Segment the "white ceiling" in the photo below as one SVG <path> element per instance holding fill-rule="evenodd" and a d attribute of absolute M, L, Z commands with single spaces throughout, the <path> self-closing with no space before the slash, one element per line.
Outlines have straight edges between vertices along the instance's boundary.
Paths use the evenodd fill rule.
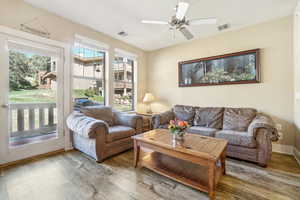
<path fill-rule="evenodd" d="M 145 50 L 153 50 L 184 42 L 186 41 L 179 32 L 174 40 L 166 25 L 152 25 L 139 23 L 142 19 L 153 20 L 164 20 L 169 21 L 170 17 L 175 14 L 173 9 L 179 0 L 74 0 L 24 0 L 37 7 L 43 8 L 49 11 L 78 23 L 83 24 L 101 32 Z M 189 27 L 190 31 L 195 35 L 195 38 L 200 38 L 218 33 L 217 26 L 226 23 L 230 23 L 230 29 L 236 29 L 292 14 L 298 0 L 187 0 L 190 4 L 190 8 L 187 15 L 188 19 L 195 18 L 217 17 L 218 21 L 217 25 L 204 25 Z M 126 37 L 117 36 L 117 33 L 123 30 L 130 34 Z"/>

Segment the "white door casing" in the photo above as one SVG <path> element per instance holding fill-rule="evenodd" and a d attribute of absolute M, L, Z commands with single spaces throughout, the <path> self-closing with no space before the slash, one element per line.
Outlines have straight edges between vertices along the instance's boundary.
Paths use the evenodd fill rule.
<path fill-rule="evenodd" d="M 0 67 L 1 71 L 0 76 L 0 151 L 0 164 L 10 162 L 61 149 L 68 149 L 72 148 L 71 145 L 69 132 L 65 125 L 65 120 L 67 116 L 71 111 L 70 74 L 70 46 L 63 43 L 43 38 L 26 33 L 1 26 L 0 27 Z M 58 123 L 57 127 L 58 133 L 58 138 L 36 143 L 24 145 L 16 148 L 9 148 L 9 109 L 5 106 L 8 104 L 9 80 L 9 48 L 17 48 L 19 47 L 29 48 L 33 51 L 40 51 L 44 53 L 46 52 L 57 56 L 59 60 L 57 67 L 58 71 L 57 70 L 58 88 L 57 98 L 58 118 Z"/>

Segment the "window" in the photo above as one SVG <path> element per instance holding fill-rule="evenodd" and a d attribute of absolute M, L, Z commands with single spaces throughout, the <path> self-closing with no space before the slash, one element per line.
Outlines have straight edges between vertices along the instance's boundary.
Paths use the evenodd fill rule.
<path fill-rule="evenodd" d="M 134 60 L 125 57 L 117 56 L 114 60 L 113 68 L 114 80 L 113 85 L 114 83 L 114 99 L 113 106 L 116 110 L 123 111 L 129 111 L 134 110 Z"/>
<path fill-rule="evenodd" d="M 73 51 L 74 56 L 73 69 L 73 95 L 76 106 L 77 104 L 92 105 L 104 105 L 105 103 L 105 52 L 99 49 L 83 44 L 79 43 L 75 43 Z"/>

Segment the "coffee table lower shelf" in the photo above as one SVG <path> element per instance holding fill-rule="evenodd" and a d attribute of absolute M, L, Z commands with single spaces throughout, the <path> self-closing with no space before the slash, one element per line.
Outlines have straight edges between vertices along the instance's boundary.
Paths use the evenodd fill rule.
<path fill-rule="evenodd" d="M 209 192 L 209 188 L 208 184 L 209 180 L 208 173 L 208 167 L 197 164 L 166 155 L 158 152 L 143 152 L 139 160 L 139 166 L 147 168 L 159 174 L 169 178 L 198 190 L 205 192 Z M 222 175 L 222 170 L 220 166 L 215 166 L 215 186 L 219 181 L 219 180 Z"/>

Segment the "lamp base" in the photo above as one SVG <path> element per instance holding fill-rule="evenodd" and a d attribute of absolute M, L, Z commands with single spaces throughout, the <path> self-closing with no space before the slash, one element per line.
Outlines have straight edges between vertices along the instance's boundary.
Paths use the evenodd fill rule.
<path fill-rule="evenodd" d="M 151 108 L 151 104 L 149 103 L 147 107 L 146 113 L 148 114 L 152 114 L 153 113 Z"/>

